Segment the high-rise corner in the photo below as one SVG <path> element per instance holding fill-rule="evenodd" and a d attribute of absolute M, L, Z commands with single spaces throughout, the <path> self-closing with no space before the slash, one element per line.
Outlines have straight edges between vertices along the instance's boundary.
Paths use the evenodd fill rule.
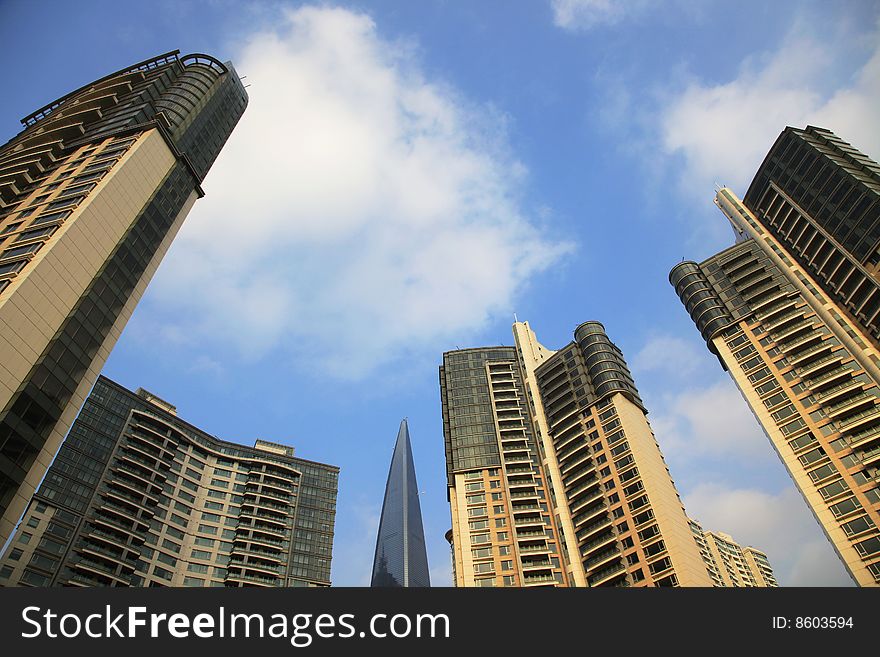
<path fill-rule="evenodd" d="M 0 545 L 8 538 L 54 456 L 115 343 L 186 216 L 202 192 L 200 184 L 246 108 L 248 97 L 232 65 L 203 54 L 182 55 L 174 51 L 131 65 L 73 91 L 22 118 L 23 130 L 0 148 L 0 442 Z"/>
<path fill-rule="evenodd" d="M 720 188 L 714 201 L 733 226 L 736 244 L 700 263 L 683 261 L 671 270 L 670 281 L 708 346 L 730 374 L 853 580 L 862 587 L 880 584 L 880 351 L 878 347 L 880 312 L 880 165 L 826 129 L 809 127 L 804 130 L 786 128 L 771 149 L 742 200 L 729 188 Z"/>

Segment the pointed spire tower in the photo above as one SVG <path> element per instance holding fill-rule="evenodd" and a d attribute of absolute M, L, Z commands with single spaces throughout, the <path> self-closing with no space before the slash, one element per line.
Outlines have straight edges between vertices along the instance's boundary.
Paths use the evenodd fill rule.
<path fill-rule="evenodd" d="M 429 587 L 430 583 L 419 498 L 407 421 L 405 418 L 401 423 L 391 462 L 380 521 L 371 582 L 371 587 Z"/>

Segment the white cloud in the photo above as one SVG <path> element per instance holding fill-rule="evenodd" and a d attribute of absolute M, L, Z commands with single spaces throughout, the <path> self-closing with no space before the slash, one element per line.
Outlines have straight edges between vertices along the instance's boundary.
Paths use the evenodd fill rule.
<path fill-rule="evenodd" d="M 412 44 L 383 40 L 369 16 L 342 9 L 308 7 L 286 12 L 276 28 L 251 35 L 233 61 L 249 83 L 250 105 L 205 182 L 206 197 L 197 204 L 166 259 L 148 297 L 162 318 L 165 335 L 187 335 L 192 344 L 230 347 L 245 358 L 262 358 L 280 347 L 332 375 L 360 379 L 388 360 L 443 347 L 453 337 L 477 332 L 496 313 L 509 311 L 513 297 L 527 279 L 558 261 L 572 246 L 542 236 L 518 192 L 525 182 L 525 168 L 510 154 L 504 131 L 505 117 L 493 109 L 473 104 L 441 82 L 428 81 L 415 63 L 418 57 Z"/>
<path fill-rule="evenodd" d="M 632 369 L 637 372 L 657 372 L 669 377 L 680 378 L 691 375 L 707 362 L 705 346 L 701 349 L 691 341 L 671 335 L 655 335 L 644 346 L 631 360 Z"/>
<path fill-rule="evenodd" d="M 589 29 L 597 25 L 618 23 L 630 11 L 637 6 L 643 5 L 644 2 L 628 3 L 622 0 L 553 0 L 552 5 L 554 24 L 565 29 Z"/>
<path fill-rule="evenodd" d="M 867 57 L 855 58 L 852 51 L 861 48 L 862 40 L 829 26 L 821 38 L 810 36 L 796 20 L 795 25 L 777 49 L 742 61 L 736 78 L 720 84 L 692 78 L 680 92 L 669 96 L 657 119 L 661 150 L 670 156 L 680 156 L 683 163 L 678 179 L 682 192 L 705 202 L 714 182 L 729 186 L 743 194 L 767 152 L 784 127 L 815 125 L 830 129 L 862 151 L 880 158 L 880 41 L 875 33 Z M 853 70 L 852 59 L 858 59 L 859 63 Z"/>
<path fill-rule="evenodd" d="M 768 439 L 732 381 L 725 377 L 708 386 L 661 396 L 662 403 L 655 406 L 661 410 L 652 415 L 651 424 L 663 451 L 674 458 L 687 461 L 702 457 L 748 461 L 755 459 L 776 458 Z"/>
<path fill-rule="evenodd" d="M 721 531 L 730 535 L 741 545 L 749 545 L 766 552 L 778 582 L 785 586 L 851 586 L 852 582 L 799 493 L 791 486 L 775 494 L 749 489 L 730 489 L 718 484 L 706 484 L 698 486 L 682 497 L 689 516 L 698 520 L 705 530 Z"/>
<path fill-rule="evenodd" d="M 551 0 L 554 25 L 570 32 L 586 31 L 603 26 L 612 26 L 628 21 L 636 21 L 650 14 L 654 25 L 661 24 L 666 21 L 673 20 L 677 23 L 684 21 L 702 20 L 707 12 L 706 2 L 690 0 L 665 0 L 661 3 L 656 0 Z M 662 9 L 662 12 L 655 12 L 656 9 Z"/>

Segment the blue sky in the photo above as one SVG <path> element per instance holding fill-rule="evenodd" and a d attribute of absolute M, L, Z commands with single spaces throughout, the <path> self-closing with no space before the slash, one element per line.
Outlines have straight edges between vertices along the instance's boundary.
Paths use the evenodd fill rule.
<path fill-rule="evenodd" d="M 104 374 L 133 389 L 142 386 L 177 405 L 182 417 L 224 439 L 246 442 L 261 438 L 293 444 L 301 456 L 342 466 L 332 577 L 335 585 L 367 585 L 383 490 L 399 420 L 409 417 L 433 581 L 451 582 L 446 531 L 449 526 L 437 368 L 448 348 L 511 343 L 512 314 L 529 321 L 546 347 L 560 348 L 582 320 L 599 319 L 629 360 L 654 428 L 688 512 L 705 526 L 767 551 L 782 585 L 849 585 L 849 579 L 732 383 L 706 348 L 667 281 L 668 270 L 683 258 L 702 260 L 733 242 L 727 222 L 712 204 L 714 183 L 726 184 L 742 195 L 773 140 L 786 125 L 828 127 L 876 159 L 880 154 L 880 6 L 875 2 L 758 2 L 573 0 L 343 3 L 46 1 L 37 13 L 30 2 L 0 2 L 0 47 L 11 71 L 0 113 L 0 140 L 17 133 L 21 117 L 94 78 L 168 50 L 204 52 L 233 61 L 251 96 L 250 107 L 203 185 L 207 195 L 196 205 L 107 363 Z"/>

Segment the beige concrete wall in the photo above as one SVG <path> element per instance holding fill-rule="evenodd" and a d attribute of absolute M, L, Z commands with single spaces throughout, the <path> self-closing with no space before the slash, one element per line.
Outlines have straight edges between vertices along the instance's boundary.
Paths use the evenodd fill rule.
<path fill-rule="evenodd" d="M 466 494 L 466 482 L 482 481 L 484 480 L 466 480 L 463 473 L 454 474 L 455 487 L 449 490 L 451 508 L 454 549 L 457 575 L 456 586 L 463 587 L 471 587 L 475 586 L 473 567 L 472 546 L 469 533 Z"/>
<path fill-rule="evenodd" d="M 142 135 L 139 139 L 65 222 L 7 290 L 0 304 L 0 353 L 11 356 L 0 360 L 0 408 L 4 407 L 122 237 L 177 161 L 158 131 L 153 130 Z M 139 300 L 183 221 L 198 196 L 193 191 L 119 316 L 27 475 L 25 480 L 0 522 L 0 544 L 8 537 L 40 482 Z"/>
<path fill-rule="evenodd" d="M 800 493 L 851 575 L 861 586 L 877 586 L 873 578 L 848 538 L 841 528 L 797 457 L 778 427 L 734 357 L 732 352 L 723 339 L 719 335 L 712 342 L 719 355 L 727 365 L 731 376 L 786 468 Z M 784 385 L 783 389 L 792 401 L 799 415 L 807 424 L 818 439 L 822 433 L 801 406 L 788 391 Z M 765 358 L 766 363 L 773 372 L 777 371 L 772 362 Z M 740 324 L 747 336 L 751 336 L 744 321 Z M 846 476 L 849 485 L 855 492 L 857 489 Z M 752 341 L 761 353 L 760 346 Z M 845 470 L 838 468 L 843 476 Z M 793 416 L 786 421 L 794 420 Z"/>
<path fill-rule="evenodd" d="M 613 401 L 643 483 L 680 586 L 713 586 L 692 532 L 682 504 L 654 436 L 642 410 L 621 393 L 613 395 Z"/>

